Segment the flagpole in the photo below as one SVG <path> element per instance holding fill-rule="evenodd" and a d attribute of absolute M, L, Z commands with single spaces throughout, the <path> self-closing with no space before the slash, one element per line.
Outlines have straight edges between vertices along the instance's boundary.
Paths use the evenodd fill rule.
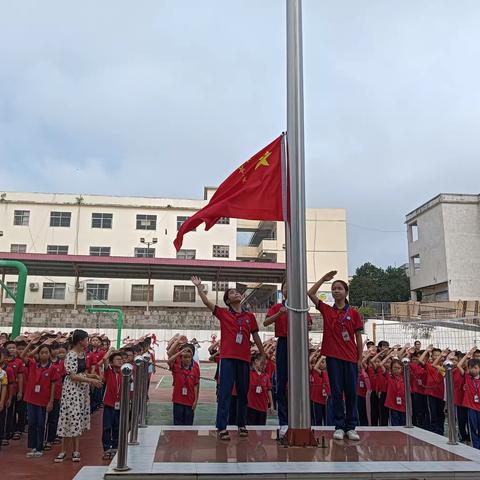
<path fill-rule="evenodd" d="M 289 377 L 288 382 L 288 407 L 289 419 L 288 440 L 290 445 L 313 444 L 310 413 L 307 313 L 308 309 L 307 294 L 305 197 L 304 136 L 303 73 L 302 42 L 302 9 L 301 0 L 287 0 L 287 130 L 287 160 L 289 177 L 290 213 L 286 223 L 287 243 L 288 324 Z"/>

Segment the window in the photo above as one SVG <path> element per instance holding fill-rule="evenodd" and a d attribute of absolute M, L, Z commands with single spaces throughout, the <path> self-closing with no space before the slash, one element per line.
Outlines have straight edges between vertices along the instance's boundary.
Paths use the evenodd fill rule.
<path fill-rule="evenodd" d="M 68 253 L 68 246 L 56 245 L 47 245 L 47 254 L 62 255 L 67 255 Z"/>
<path fill-rule="evenodd" d="M 213 257 L 218 258 L 228 258 L 229 256 L 229 246 L 227 245 L 213 245 Z"/>
<path fill-rule="evenodd" d="M 228 290 L 229 286 L 229 282 L 225 281 L 217 281 L 219 282 L 213 281 L 212 284 L 212 291 L 217 291 L 224 292 Z"/>
<path fill-rule="evenodd" d="M 21 226 L 28 226 L 29 224 L 30 211 L 26 210 L 15 210 L 14 213 L 14 225 Z"/>
<path fill-rule="evenodd" d="M 17 293 L 18 282 L 6 282 L 6 285 L 9 290 L 14 294 L 12 295 L 16 295 Z M 8 296 L 7 294 L 7 298 L 11 298 Z"/>
<path fill-rule="evenodd" d="M 140 247 L 134 249 L 134 255 L 135 257 L 144 258 L 154 258 L 155 256 L 155 249 L 153 248 L 148 248 Z"/>
<path fill-rule="evenodd" d="M 101 247 L 94 246 L 90 247 L 90 255 L 93 256 L 110 256 L 111 248 L 112 247 Z"/>
<path fill-rule="evenodd" d="M 177 231 L 178 231 L 184 222 L 190 218 L 191 217 L 185 216 L 177 216 Z M 192 231 L 196 231 L 196 227 L 195 229 L 190 230 Z"/>
<path fill-rule="evenodd" d="M 417 254 L 411 258 L 413 267 L 414 273 L 417 273 L 420 269 L 420 255 Z"/>
<path fill-rule="evenodd" d="M 187 259 L 185 260 L 195 259 L 196 257 L 196 250 L 192 249 L 182 249 L 177 252 L 176 257 L 178 259 Z"/>
<path fill-rule="evenodd" d="M 136 216 L 136 229 L 139 230 L 156 230 L 157 215 L 148 215 L 140 214 Z"/>
<path fill-rule="evenodd" d="M 148 301 L 153 301 L 154 291 L 154 286 L 150 284 L 150 289 L 148 285 L 132 285 L 131 292 L 131 302 L 147 302 L 147 292 L 149 292 Z"/>
<path fill-rule="evenodd" d="M 92 213 L 92 228 L 97 228 L 110 229 L 112 228 L 112 224 L 113 214 L 107 213 Z"/>
<path fill-rule="evenodd" d="M 95 284 L 87 284 L 86 289 L 87 287 L 87 300 L 108 300 L 109 284 Z"/>
<path fill-rule="evenodd" d="M 51 212 L 50 217 L 50 226 L 53 227 L 70 227 L 71 217 L 71 212 Z"/>
<path fill-rule="evenodd" d="M 27 248 L 26 244 L 11 244 L 10 252 L 13 253 L 26 253 L 26 248 Z"/>
<path fill-rule="evenodd" d="M 409 225 L 410 229 L 411 237 L 411 241 L 413 241 L 413 242 L 418 240 L 418 225 L 415 221 L 415 223 Z"/>
<path fill-rule="evenodd" d="M 230 218 L 226 217 L 222 217 L 218 220 L 217 224 L 229 224 L 230 222 Z"/>
<path fill-rule="evenodd" d="M 174 286 L 174 290 L 173 301 L 176 302 L 195 302 L 195 287 L 193 286 Z"/>
<path fill-rule="evenodd" d="M 66 283 L 43 283 L 43 291 L 42 298 L 46 299 L 65 300 Z"/>

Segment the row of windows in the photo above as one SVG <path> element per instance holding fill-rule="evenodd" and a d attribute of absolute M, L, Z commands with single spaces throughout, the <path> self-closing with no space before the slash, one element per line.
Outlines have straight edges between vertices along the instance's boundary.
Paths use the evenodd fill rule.
<path fill-rule="evenodd" d="M 92 213 L 91 228 L 111 229 L 113 222 L 113 214 L 109 213 Z M 136 214 L 136 230 L 157 230 L 157 215 Z M 71 223 L 71 212 L 62 212 L 52 211 L 50 214 L 50 227 L 70 227 Z M 19 226 L 29 226 L 30 214 L 30 210 L 14 210 L 14 225 Z M 186 216 L 177 216 L 176 225 L 178 231 L 183 223 L 190 217 Z M 229 224 L 231 219 L 223 217 L 216 223 L 221 224 Z"/>
<path fill-rule="evenodd" d="M 59 283 L 47 282 L 43 283 L 42 298 L 49 300 L 65 300 L 66 290 L 66 283 Z M 154 285 L 131 285 L 131 302 L 140 302 L 153 301 L 154 293 Z M 89 283 L 86 286 L 86 300 L 98 300 L 107 301 L 109 293 L 109 284 Z M 174 286 L 173 297 L 173 302 L 195 302 L 196 298 L 196 290 L 194 286 L 187 286 L 181 285 L 179 286 Z M 225 291 L 228 287 L 228 282 L 212 282 L 212 291 Z M 18 282 L 7 282 L 7 287 L 15 296 L 17 289 Z"/>
<path fill-rule="evenodd" d="M 229 258 L 229 245 L 213 245 L 212 254 L 213 258 Z M 155 248 L 137 247 L 139 248 L 134 248 L 134 256 L 138 258 L 155 258 Z M 47 245 L 47 254 L 66 255 L 68 254 L 69 247 L 65 245 Z M 92 246 L 90 249 L 90 256 L 110 256 L 111 252 L 111 247 Z M 192 249 L 182 249 L 177 252 L 176 257 L 178 259 L 196 259 L 196 250 Z M 11 244 L 10 253 L 26 253 L 27 249 L 27 244 Z"/>

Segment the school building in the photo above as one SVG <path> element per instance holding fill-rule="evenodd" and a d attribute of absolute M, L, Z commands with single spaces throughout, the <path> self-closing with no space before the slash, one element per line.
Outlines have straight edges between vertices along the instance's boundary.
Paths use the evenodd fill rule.
<path fill-rule="evenodd" d="M 409 272 L 412 300 L 432 302 L 439 301 L 480 300 L 480 194 L 446 194 L 442 193 L 406 215 L 409 261 Z"/>
<path fill-rule="evenodd" d="M 247 221 L 223 218 L 208 233 L 201 227 L 185 236 L 182 249 L 176 253 L 173 242 L 178 229 L 186 219 L 204 207 L 215 191 L 214 187 L 204 187 L 204 199 L 179 199 L 72 194 L 0 192 L 0 252 L 40 254 L 192 259 L 285 263 L 285 233 L 283 222 Z M 203 307 L 190 281 L 106 278 L 62 277 L 29 276 L 25 303 L 33 307 L 104 304 L 131 307 L 163 307 L 184 309 Z M 348 279 L 346 224 L 346 213 L 344 209 L 324 208 L 308 208 L 307 213 L 307 264 L 309 285 L 331 268 L 339 271 L 338 278 Z M 246 292 L 246 301 L 258 310 L 265 309 L 269 303 L 277 300 L 278 284 L 252 283 L 242 285 L 220 279 L 206 283 L 208 296 L 214 301 L 221 299 L 226 288 L 237 287 Z M 5 275 L 5 283 L 15 291 L 15 276 Z M 1 292 L 0 305 L 8 305 L 13 302 Z M 330 286 L 326 285 L 322 294 L 327 301 L 331 299 L 329 290 Z"/>

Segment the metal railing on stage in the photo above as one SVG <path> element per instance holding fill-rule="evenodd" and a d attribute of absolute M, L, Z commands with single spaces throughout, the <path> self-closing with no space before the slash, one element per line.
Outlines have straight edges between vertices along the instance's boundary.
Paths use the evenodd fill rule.
<path fill-rule="evenodd" d="M 135 357 L 134 362 L 134 366 L 128 363 L 123 365 L 121 369 L 122 377 L 122 383 L 120 401 L 120 421 L 118 449 L 114 471 L 126 471 L 130 469 L 128 465 L 128 445 L 138 445 L 138 428 L 147 428 L 147 413 L 148 379 L 149 381 L 148 368 L 151 361 L 150 355 L 146 354 Z M 130 441 L 127 440 L 130 433 Z M 134 378 L 132 384 L 132 373 Z"/>

